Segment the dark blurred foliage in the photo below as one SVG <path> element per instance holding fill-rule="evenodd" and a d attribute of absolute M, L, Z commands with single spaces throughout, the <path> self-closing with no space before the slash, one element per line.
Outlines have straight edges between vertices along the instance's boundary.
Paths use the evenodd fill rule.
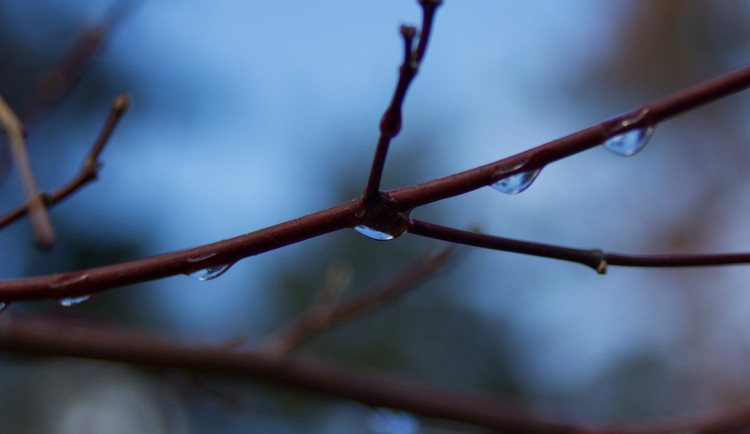
<path fill-rule="evenodd" d="M 566 410 L 585 418 L 628 420 L 664 416 L 701 406 L 742 399 L 747 389 L 729 382 L 716 366 L 706 362 L 702 378 L 695 378 L 695 369 L 682 368 L 652 348 L 629 353 L 595 381 L 564 393 L 536 394 L 523 388 L 517 377 L 523 369 L 516 354 L 527 350 L 505 318 L 487 318 L 458 301 L 465 286 L 463 265 L 471 253 L 464 248 L 446 270 L 382 310 L 321 334 L 302 346 L 301 351 L 355 369 L 393 374 L 445 388 L 527 400 Z M 0 376 L 0 419 L 11 432 L 54 432 L 57 427 L 107 426 L 111 432 L 285 432 L 363 432 L 372 412 L 357 405 L 260 386 L 88 362 L 54 361 L 5 357 Z M 732 68 L 748 58 L 741 55 L 750 45 L 745 2 L 677 0 L 623 4 L 624 19 L 612 23 L 618 30 L 616 49 L 578 83 L 567 83 L 574 99 L 597 107 L 592 117 L 624 110 Z M 674 137 L 669 172 L 654 177 L 668 189 L 689 189 L 695 198 L 679 220 L 659 225 L 649 243 L 655 251 L 702 251 L 720 223 L 712 218 L 726 206 L 729 185 L 740 184 L 747 173 L 750 130 L 734 128 L 735 106 L 719 103 L 660 127 Z M 436 244 L 405 235 L 392 243 L 375 243 L 347 232 L 312 241 L 316 248 L 267 272 L 276 277 L 278 288 L 269 288 L 272 314 L 266 329 L 248 331 L 248 336 L 264 336 L 294 319 L 311 304 L 328 268 L 337 263 L 353 271 L 353 281 L 343 297 L 351 297 L 389 278 L 393 273 L 435 248 Z M 80 23 L 56 2 L 35 2 L 34 25 L 45 37 L 31 38 L 33 31 L 0 3 L 0 93 L 14 106 L 22 106 L 42 73 L 65 53 L 81 30 Z M 87 235 L 76 225 L 56 220 L 61 241 L 51 253 L 30 250 L 31 234 L 4 238 L 4 255 L 22 255 L 28 276 L 90 267 L 144 256 L 151 228 L 145 228 L 140 239 L 118 238 L 114 227 L 111 238 Z M 149 77 L 129 77 L 113 58 L 104 63 L 98 61 L 63 101 L 42 125 L 49 133 L 29 136 L 29 145 L 35 153 L 63 152 L 53 139 L 54 132 L 98 123 L 104 106 L 126 81 L 134 86 Z M 684 357 L 712 358 L 717 331 L 708 326 L 719 308 L 712 292 L 701 291 L 710 283 L 711 272 L 692 273 L 668 272 L 669 278 L 680 282 L 692 316 L 690 340 L 662 350 Z M 149 317 L 136 300 L 149 286 L 112 292 L 64 314 L 156 328 L 160 319 Z M 397 140 L 405 149 L 389 161 L 385 179 L 390 187 L 421 181 L 420 155 L 432 138 L 414 131 Z M 357 195 L 366 177 L 351 165 L 344 165 L 325 187 L 338 192 L 342 201 Z M 58 315 L 60 310 L 49 302 L 17 307 L 19 312 Z M 97 420 L 93 413 L 123 407 L 138 417 Z M 369 130 L 350 142 L 375 143 Z M 430 206 L 430 218 L 438 219 L 446 209 Z M 26 242 L 22 248 L 6 244 L 10 240 Z M 646 216 L 663 211 L 658 208 L 639 212 Z M 16 7 L 13 14 L 30 14 Z"/>

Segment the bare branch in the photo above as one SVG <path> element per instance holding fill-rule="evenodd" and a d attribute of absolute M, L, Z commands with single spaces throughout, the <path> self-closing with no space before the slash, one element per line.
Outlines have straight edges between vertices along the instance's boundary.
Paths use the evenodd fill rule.
<path fill-rule="evenodd" d="M 643 267 L 687 267 L 750 264 L 750 253 L 714 254 L 675 254 L 653 255 L 631 255 L 605 252 L 598 249 L 580 249 L 512 239 L 450 228 L 421 221 L 414 219 L 410 219 L 407 231 L 413 234 L 455 243 L 490 249 L 550 258 L 579 263 L 590 267 L 600 274 L 605 274 L 609 265 L 620 266 Z"/>
<path fill-rule="evenodd" d="M 746 66 L 735 71 L 703 82 L 632 111 L 537 147 L 483 166 L 420 184 L 388 191 L 384 193 L 392 200 L 394 211 L 406 211 L 427 204 L 466 193 L 494 183 L 503 178 L 531 170 L 540 169 L 548 164 L 600 145 L 612 136 L 613 132 L 622 132 L 621 127 L 625 122 L 630 130 L 653 125 L 743 90 L 750 87 L 750 66 Z M 638 122 L 630 122 L 636 118 Z"/>
<path fill-rule="evenodd" d="M 402 107 L 408 88 L 416 74 L 425 53 L 436 10 L 442 0 L 420 0 L 423 11 L 423 17 L 422 30 L 417 48 L 413 51 L 413 39 L 416 34 L 416 28 L 407 26 L 401 26 L 400 31 L 404 41 L 404 60 L 399 72 L 399 79 L 391 102 L 382 118 L 380 125 L 380 134 L 367 185 L 362 196 L 364 201 L 374 201 L 380 197 L 380 184 L 390 141 L 394 137 L 400 132 L 402 119 Z"/>
<path fill-rule="evenodd" d="M 44 201 L 47 206 L 52 206 L 69 196 L 87 183 L 95 179 L 99 168 L 97 160 L 123 113 L 128 109 L 130 102 L 128 94 L 121 94 L 116 97 L 109 115 L 101 132 L 90 151 L 85 158 L 81 168 L 77 175 L 67 184 L 51 194 L 42 194 Z M 29 205 L 24 205 L 8 213 L 0 219 L 0 230 L 29 212 Z"/>
<path fill-rule="evenodd" d="M 54 230 L 41 195 L 38 189 L 25 147 L 23 127 L 20 121 L 5 101 L 0 95 L 0 123 L 5 132 L 16 170 L 18 174 L 31 219 L 32 225 L 37 238 L 38 245 L 43 248 L 51 248 L 55 237 Z"/>
<path fill-rule="evenodd" d="M 441 269 L 453 253 L 455 248 L 449 247 L 424 257 L 417 262 L 406 267 L 392 277 L 390 281 L 371 289 L 360 295 L 345 301 L 323 304 L 315 304 L 299 318 L 284 328 L 270 339 L 266 347 L 271 355 L 275 357 L 285 357 L 295 349 L 318 333 L 364 316 L 386 306 L 411 289 L 418 285 Z"/>

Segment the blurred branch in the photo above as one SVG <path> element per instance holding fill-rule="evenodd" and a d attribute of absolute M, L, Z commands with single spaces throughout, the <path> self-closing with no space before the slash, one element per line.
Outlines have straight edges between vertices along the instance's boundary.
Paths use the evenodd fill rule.
<path fill-rule="evenodd" d="M 23 127 L 18 118 L 2 97 L 0 97 L 0 123 L 5 133 L 16 170 L 19 178 L 26 202 L 26 205 L 39 246 L 43 248 L 48 248 L 52 246 L 55 236 L 53 227 L 41 195 L 38 189 L 26 150 Z"/>
<path fill-rule="evenodd" d="M 592 268 L 600 274 L 605 274 L 609 265 L 639 267 L 680 267 L 713 266 L 745 264 L 750 264 L 750 253 L 708 254 L 674 254 L 652 255 L 631 255 L 605 252 L 598 249 L 579 249 L 505 238 L 450 228 L 421 221 L 414 219 L 410 219 L 407 231 L 413 234 L 464 245 L 550 258 L 583 264 Z"/>
<path fill-rule="evenodd" d="M 402 107 L 408 89 L 419 68 L 425 53 L 431 31 L 435 13 L 443 0 L 418 0 L 423 12 L 422 30 L 416 50 L 413 50 L 413 40 L 416 35 L 416 28 L 407 26 L 401 26 L 400 31 L 404 41 L 404 61 L 400 68 L 398 82 L 391 102 L 383 116 L 380 125 L 380 136 L 377 145 L 367 185 L 362 196 L 364 201 L 374 201 L 380 198 L 380 185 L 390 141 L 400 132 L 402 120 Z"/>
<path fill-rule="evenodd" d="M 515 403 L 492 398 L 431 388 L 380 375 L 357 373 L 306 358 L 296 357 L 280 360 L 260 351 L 237 352 L 225 349 L 193 346 L 131 330 L 58 318 L 34 318 L 5 315 L 0 319 L 0 352 L 49 357 L 70 357 L 101 360 L 161 369 L 175 369 L 198 374 L 248 381 L 257 381 L 304 391 L 357 401 L 369 406 L 392 408 L 410 412 L 424 417 L 455 421 L 504 432 L 525 433 L 562 433 L 655 434 L 694 431 L 705 433 L 719 433 L 740 432 L 750 425 L 750 408 L 744 407 L 732 411 L 653 424 L 613 426 L 565 422 L 563 418 L 555 418 L 537 411 L 532 412 Z"/>
<path fill-rule="evenodd" d="M 121 94 L 116 97 L 102 131 L 85 158 L 81 168 L 76 176 L 67 184 L 51 194 L 39 194 L 40 197 L 44 197 L 44 201 L 47 206 L 51 206 L 61 201 L 92 180 L 96 179 L 99 167 L 97 160 L 123 113 L 128 109 L 130 102 L 128 94 Z M 29 212 L 30 206 L 26 204 L 4 215 L 0 220 L 0 229 L 19 219 L 24 215 Z"/>
<path fill-rule="evenodd" d="M 417 262 L 406 267 L 391 277 L 390 281 L 382 284 L 346 301 L 325 303 L 316 303 L 296 320 L 281 330 L 266 343 L 265 347 L 271 356 L 281 358 L 285 357 L 295 349 L 318 333 L 364 316 L 386 306 L 442 269 L 454 251 L 454 247 L 448 247 L 423 257 Z"/>
<path fill-rule="evenodd" d="M 138 0 L 115 0 L 105 15 L 97 25 L 83 29 L 69 51 L 54 65 L 41 74 L 32 93 L 28 96 L 21 112 L 25 123 L 29 125 L 38 123 L 52 108 L 56 104 L 62 100 L 75 85 L 89 68 L 96 56 L 110 39 L 116 25 L 124 21 L 136 4 Z"/>

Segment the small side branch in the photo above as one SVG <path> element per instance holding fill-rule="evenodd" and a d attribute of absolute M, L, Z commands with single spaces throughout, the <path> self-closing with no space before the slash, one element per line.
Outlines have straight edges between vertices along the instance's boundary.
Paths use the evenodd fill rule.
<path fill-rule="evenodd" d="M 296 348 L 317 334 L 342 324 L 364 316 L 388 305 L 407 292 L 442 269 L 454 251 L 454 247 L 449 247 L 429 255 L 405 268 L 392 277 L 390 281 L 369 290 L 363 294 L 345 301 L 314 305 L 298 319 L 281 330 L 270 340 L 266 347 L 271 355 L 278 358 L 285 357 Z"/>
<path fill-rule="evenodd" d="M 605 274 L 609 266 L 652 267 L 658 267 L 663 268 L 674 267 L 718 266 L 742 264 L 750 264 L 750 253 L 700 254 L 633 255 L 614 253 L 608 253 L 598 249 L 580 249 L 505 238 L 450 228 L 421 221 L 414 219 L 410 219 L 407 231 L 413 234 L 455 243 L 490 249 L 524 254 L 573 262 L 588 266 L 601 274 Z"/>
<path fill-rule="evenodd" d="M 58 190 L 51 194 L 44 195 L 44 201 L 47 206 L 52 206 L 66 198 L 90 181 L 96 179 L 99 167 L 98 158 L 123 114 L 128 108 L 130 104 L 130 100 L 128 94 L 121 94 L 116 97 L 114 101 L 108 117 L 100 134 L 85 158 L 78 174 L 69 182 Z M 0 219 L 0 229 L 19 219 L 30 211 L 30 204 L 26 204 L 8 213 Z"/>
<path fill-rule="evenodd" d="M 0 124 L 5 131 L 15 168 L 19 177 L 34 231 L 36 235 L 39 246 L 43 248 L 50 248 L 54 241 L 55 236 L 51 221 L 47 212 L 43 198 L 38 189 L 36 181 L 27 155 L 22 124 L 14 112 L 1 96 L 0 99 Z"/>
<path fill-rule="evenodd" d="M 368 201 L 376 200 L 380 195 L 379 189 L 385 164 L 386 157 L 391 139 L 400 133 L 402 118 L 402 107 L 408 89 L 418 70 L 425 53 L 437 7 L 441 4 L 441 0 L 419 0 L 423 13 L 422 30 L 416 50 L 413 49 L 413 41 L 416 35 L 416 28 L 408 26 L 401 26 L 400 31 L 404 41 L 404 60 L 399 72 L 399 79 L 391 102 L 383 116 L 380 125 L 380 134 L 367 185 L 363 194 L 363 200 Z"/>

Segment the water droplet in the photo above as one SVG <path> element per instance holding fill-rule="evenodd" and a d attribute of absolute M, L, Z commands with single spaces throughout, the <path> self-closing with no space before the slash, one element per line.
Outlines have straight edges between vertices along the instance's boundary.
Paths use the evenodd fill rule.
<path fill-rule="evenodd" d="M 604 142 L 604 146 L 613 153 L 620 156 L 631 156 L 636 154 L 644 148 L 648 142 L 653 132 L 654 128 L 652 125 L 647 127 L 638 129 L 634 129 L 612 136 Z"/>
<path fill-rule="evenodd" d="M 369 426 L 371 431 L 378 434 L 414 434 L 420 431 L 419 422 L 414 416 L 408 413 L 387 409 L 381 408 L 374 410 L 369 419 Z"/>
<path fill-rule="evenodd" d="M 67 307 L 75 306 L 93 299 L 93 296 L 89 294 L 81 296 L 57 299 L 57 301 L 60 306 Z"/>
<path fill-rule="evenodd" d="M 541 171 L 541 169 L 529 170 L 531 171 L 520 172 L 501 179 L 493 184 L 491 186 L 502 193 L 511 194 L 517 194 L 527 189 L 533 182 Z"/>
<path fill-rule="evenodd" d="M 382 232 L 364 225 L 354 226 L 354 230 L 367 237 L 376 240 L 382 241 L 386 241 L 391 240 L 395 238 L 395 236 L 387 233 L 386 232 Z"/>
<path fill-rule="evenodd" d="M 203 281 L 211 280 L 217 278 L 226 272 L 233 264 L 225 264 L 206 268 L 189 273 L 184 273 L 188 276 L 194 278 L 198 280 Z"/>
<path fill-rule="evenodd" d="M 10 303 L 8 302 L 0 302 L 0 313 L 1 313 L 9 307 Z"/>
<path fill-rule="evenodd" d="M 216 256 L 216 252 L 211 252 L 213 253 L 208 253 L 189 258 L 188 257 L 187 262 L 193 263 L 198 262 L 200 262 L 213 257 Z"/>
<path fill-rule="evenodd" d="M 634 126 L 643 121 L 648 113 L 648 108 L 640 111 L 637 115 L 622 121 L 613 127 L 610 133 L 610 137 L 604 142 L 604 146 L 613 153 L 620 156 L 631 156 L 636 154 L 642 150 L 648 142 L 654 130 L 654 125 L 647 125 L 639 127 Z"/>

